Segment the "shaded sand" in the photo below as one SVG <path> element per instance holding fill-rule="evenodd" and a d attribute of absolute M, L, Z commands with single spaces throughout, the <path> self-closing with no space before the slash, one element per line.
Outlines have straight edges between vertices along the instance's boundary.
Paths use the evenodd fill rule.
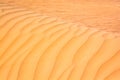
<path fill-rule="evenodd" d="M 94 29 L 87 27 L 79 25 L 77 25 L 74 23 L 67 23 L 61 20 L 51 17 L 41 15 L 32 11 L 27 10 L 23 8 L 13 7 L 14 6 L 9 6 L 6 4 L 0 4 L 0 59 L 0 80 L 112 80 L 120 80 L 120 76 L 118 76 L 120 73 L 120 36 L 116 36 L 115 34 L 111 32 L 107 32 L 100 30 Z"/>
<path fill-rule="evenodd" d="M 84 0 L 19 0 L 21 1 L 15 0 L 0 0 L 0 2 L 2 2 L 12 4 L 19 6 L 25 7 L 31 10 L 31 9 L 41 14 L 47 15 L 49 16 L 56 17 L 60 19 L 62 19 L 66 21 L 71 22 L 82 24 L 86 25 L 85 26 L 97 28 L 108 31 L 116 32 L 119 33 L 120 31 L 120 1 L 116 0 Z"/>

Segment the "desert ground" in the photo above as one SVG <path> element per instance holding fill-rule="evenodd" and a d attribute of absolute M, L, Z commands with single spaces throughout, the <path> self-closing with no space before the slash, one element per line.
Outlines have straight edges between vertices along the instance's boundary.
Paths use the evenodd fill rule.
<path fill-rule="evenodd" d="M 86 26 L 94 28 L 98 28 L 102 30 L 110 31 L 115 33 L 119 33 L 120 31 L 120 1 L 118 0 L 19 0 L 21 1 L 15 0 L 0 0 L 0 2 L 5 3 L 13 4 L 19 6 L 26 7 L 26 8 L 31 10 L 31 9 L 41 14 L 51 16 L 56 17 L 60 19 L 63 19 L 64 21 L 76 23 L 80 24 L 84 24 Z"/>
<path fill-rule="evenodd" d="M 120 2 L 116 0 L 58 0 L 0 0 L 0 80 L 120 80 Z"/>

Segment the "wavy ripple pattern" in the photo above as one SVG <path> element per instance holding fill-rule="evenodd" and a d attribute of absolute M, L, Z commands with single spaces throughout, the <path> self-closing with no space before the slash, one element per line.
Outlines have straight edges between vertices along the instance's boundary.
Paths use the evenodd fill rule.
<path fill-rule="evenodd" d="M 51 17 L 41 15 L 31 11 L 14 6 L 6 5 L 8 4 L 2 4 L 1 2 L 0 7 L 0 80 L 120 80 L 120 37 L 116 37 L 114 34 L 97 30 L 96 29 L 92 29 L 74 24 L 72 23 L 68 23 L 60 21 L 54 18 L 49 18 Z"/>

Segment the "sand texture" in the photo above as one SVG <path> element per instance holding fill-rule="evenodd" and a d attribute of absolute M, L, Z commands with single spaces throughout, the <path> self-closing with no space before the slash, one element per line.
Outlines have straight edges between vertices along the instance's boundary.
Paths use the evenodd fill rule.
<path fill-rule="evenodd" d="M 115 33 L 110 31 L 110 32 L 102 30 L 96 28 L 88 27 L 84 25 L 75 23 L 71 23 L 61 20 L 63 19 L 56 18 L 52 16 L 46 16 L 42 14 L 38 13 L 33 10 L 29 10 L 29 9 L 17 6 L 12 6 L 8 4 L 5 4 L 1 3 L 0 6 L 0 80 L 120 80 L 120 37 L 119 35 Z"/>

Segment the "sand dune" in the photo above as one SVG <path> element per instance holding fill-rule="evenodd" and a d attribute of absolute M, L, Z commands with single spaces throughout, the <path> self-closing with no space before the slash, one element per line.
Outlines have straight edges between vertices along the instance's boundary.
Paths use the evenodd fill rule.
<path fill-rule="evenodd" d="M 79 24 L 66 22 L 57 18 L 42 15 L 26 8 L 21 8 L 17 6 L 11 6 L 7 4 L 0 4 L 0 80 L 119 80 L 120 78 L 119 74 L 120 74 L 120 40 L 120 36 L 116 35 L 115 33 L 88 27 Z"/>
<path fill-rule="evenodd" d="M 68 22 L 72 22 L 80 24 L 83 24 L 89 27 L 92 27 L 97 28 L 103 30 L 110 31 L 115 33 L 119 33 L 120 31 L 120 13 L 120 4 L 118 0 L 19 0 L 21 1 L 15 0 L 0 0 L 0 2 L 5 3 L 7 3 L 19 6 L 28 8 L 30 11 L 31 9 L 39 13 L 45 15 L 51 16 L 52 17 L 56 17 L 60 19 L 64 20 Z"/>

